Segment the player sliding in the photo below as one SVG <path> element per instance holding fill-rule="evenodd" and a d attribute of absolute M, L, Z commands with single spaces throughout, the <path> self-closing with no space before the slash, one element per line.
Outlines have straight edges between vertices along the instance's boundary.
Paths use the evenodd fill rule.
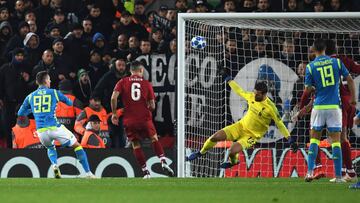
<path fill-rule="evenodd" d="M 155 97 L 151 83 L 143 78 L 144 68 L 140 62 L 134 60 L 130 66 L 131 76 L 123 78 L 115 85 L 111 99 L 112 118 L 111 118 L 113 125 L 118 125 L 118 118 L 116 113 L 117 107 L 117 101 L 120 94 L 124 105 L 123 121 L 127 137 L 131 141 L 134 154 L 144 174 L 144 178 L 150 178 L 150 174 L 147 168 L 144 154 L 139 141 L 144 138 L 150 138 L 155 152 L 160 159 L 163 170 L 167 172 L 170 176 L 174 176 L 173 170 L 167 165 L 164 152 L 160 142 L 158 141 L 157 133 L 152 120 L 152 115 L 151 111 L 155 110 Z"/>
<path fill-rule="evenodd" d="M 342 115 L 340 107 L 341 103 L 339 89 L 341 75 L 348 83 L 351 94 L 351 104 L 355 104 L 355 92 L 354 83 L 348 71 L 342 62 L 338 59 L 329 57 L 325 55 L 326 43 L 324 39 L 315 39 L 313 47 L 316 57 L 306 68 L 305 83 L 305 88 L 300 103 L 300 110 L 304 105 L 304 100 L 306 102 L 311 92 L 315 91 L 315 98 L 311 114 L 310 125 L 311 123 L 310 144 L 308 155 L 308 171 L 304 181 L 309 182 L 314 179 L 313 174 L 315 159 L 318 153 L 318 146 L 320 142 L 321 132 L 326 127 L 332 142 L 332 150 L 335 169 L 335 178 L 334 182 L 346 182 L 341 177 L 342 157 L 340 139 L 340 135 L 342 128 Z"/>
<path fill-rule="evenodd" d="M 234 92 L 245 99 L 248 104 L 248 109 L 246 115 L 241 120 L 218 131 L 206 140 L 201 150 L 192 153 L 186 158 L 189 162 L 204 155 L 207 151 L 215 146 L 217 142 L 226 140 L 229 141 L 234 141 L 229 151 L 229 160 L 220 165 L 221 168 L 229 168 L 239 163 L 238 157 L 238 153 L 243 150 L 251 147 L 262 138 L 267 131 L 272 120 L 274 120 L 276 125 L 282 134 L 287 138 L 290 136 L 289 132 L 282 121 L 275 105 L 267 96 L 268 89 L 266 82 L 256 82 L 254 92 L 249 92 L 245 91 L 233 80 L 227 76 L 225 80 Z"/>
<path fill-rule="evenodd" d="M 50 89 L 50 85 L 51 81 L 47 71 L 40 71 L 36 76 L 36 83 L 40 87 L 26 97 L 18 112 L 20 119 L 28 114 L 33 113 L 35 119 L 37 131 L 40 141 L 47 149 L 47 153 L 53 168 L 55 178 L 61 178 L 61 173 L 59 168 L 57 165 L 57 153 L 54 144 L 54 140 L 58 141 L 61 145 L 66 147 L 68 146 L 73 147 L 77 158 L 85 170 L 87 178 L 96 178 L 90 170 L 86 153 L 71 132 L 58 122 L 55 116 L 55 110 L 58 102 L 60 101 L 65 103 L 70 107 L 72 104 L 71 100 L 64 96 L 61 92 L 54 89 Z"/>

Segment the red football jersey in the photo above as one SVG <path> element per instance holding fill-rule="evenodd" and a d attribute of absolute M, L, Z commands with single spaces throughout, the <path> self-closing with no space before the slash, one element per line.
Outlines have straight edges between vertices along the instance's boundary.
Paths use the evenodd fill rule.
<path fill-rule="evenodd" d="M 115 85 L 114 91 L 118 91 L 122 99 L 124 105 L 124 109 L 123 118 L 124 125 L 132 123 L 138 123 L 150 120 L 152 120 L 152 114 L 148 107 L 148 101 L 155 99 L 153 88 L 150 82 L 136 75 L 129 76 L 131 77 L 126 77 L 117 82 L 116 87 Z"/>
<path fill-rule="evenodd" d="M 348 57 L 343 55 L 338 55 L 334 54 L 330 56 L 333 58 L 339 58 L 340 60 L 345 66 L 348 70 L 350 74 L 360 74 L 360 64 L 358 64 L 352 59 Z M 350 92 L 348 89 L 347 85 L 347 81 L 345 80 L 343 81 L 341 81 L 340 88 L 340 93 L 341 97 L 343 97 L 350 96 Z"/>

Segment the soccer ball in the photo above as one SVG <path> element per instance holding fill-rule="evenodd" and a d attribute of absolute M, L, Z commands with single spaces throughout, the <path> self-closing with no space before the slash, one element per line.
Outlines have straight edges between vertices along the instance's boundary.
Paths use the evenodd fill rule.
<path fill-rule="evenodd" d="M 191 43 L 192 48 L 197 49 L 204 49 L 206 46 L 206 41 L 204 37 L 200 36 L 196 36 L 192 38 Z"/>

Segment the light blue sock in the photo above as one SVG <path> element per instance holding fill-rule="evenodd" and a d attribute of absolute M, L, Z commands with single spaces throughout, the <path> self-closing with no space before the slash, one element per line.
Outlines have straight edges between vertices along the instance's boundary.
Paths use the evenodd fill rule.
<path fill-rule="evenodd" d="M 47 150 L 47 154 L 50 160 L 52 165 L 57 165 L 57 152 L 55 146 L 50 146 L 52 147 L 48 147 Z"/>
<path fill-rule="evenodd" d="M 318 152 L 318 146 L 320 142 L 318 139 L 312 138 L 310 140 L 310 145 L 308 153 L 308 172 L 312 171 L 314 170 L 315 162 L 316 157 Z"/>
<path fill-rule="evenodd" d="M 75 151 L 77 158 L 82 165 L 85 171 L 86 172 L 90 172 L 90 170 L 88 162 L 86 153 L 81 146 L 79 146 L 73 151 Z"/>
<path fill-rule="evenodd" d="M 334 168 L 336 177 L 341 177 L 342 175 L 341 171 L 342 165 L 342 157 L 341 146 L 340 142 L 335 142 L 333 143 L 332 144 L 332 155 L 334 163 Z"/>

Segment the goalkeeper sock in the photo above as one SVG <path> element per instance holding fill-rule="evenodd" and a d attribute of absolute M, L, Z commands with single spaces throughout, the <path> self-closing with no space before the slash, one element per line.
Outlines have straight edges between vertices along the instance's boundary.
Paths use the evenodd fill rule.
<path fill-rule="evenodd" d="M 310 140 L 310 145 L 308 155 L 308 172 L 310 172 L 314 170 L 315 160 L 317 156 L 318 152 L 318 146 L 320 142 L 318 139 L 312 138 Z"/>
<path fill-rule="evenodd" d="M 142 149 L 141 148 L 141 147 L 137 148 L 134 148 L 133 151 L 135 157 L 137 161 L 141 168 L 146 168 L 146 166 L 145 157 Z"/>
<path fill-rule="evenodd" d="M 86 153 L 82 147 L 83 146 L 79 146 L 74 149 L 74 150 L 77 158 L 81 164 L 86 173 L 90 172 L 89 164 L 88 161 Z"/>
<path fill-rule="evenodd" d="M 153 142 L 152 141 L 152 146 L 154 151 L 159 158 L 162 159 L 163 159 L 164 155 L 164 151 L 163 148 L 158 140 Z"/>
<path fill-rule="evenodd" d="M 208 138 L 204 144 L 201 150 L 200 151 L 201 154 L 205 154 L 207 151 L 215 146 L 217 142 L 212 142 L 210 139 L 212 138 Z"/>
<path fill-rule="evenodd" d="M 47 150 L 47 154 L 50 160 L 52 165 L 57 165 L 57 152 L 55 146 L 50 146 L 52 147 L 48 147 Z"/>
<path fill-rule="evenodd" d="M 238 157 L 239 157 L 239 153 L 234 154 L 236 155 L 229 155 L 230 160 L 231 164 L 237 164 L 239 162 Z"/>
<path fill-rule="evenodd" d="M 341 146 L 340 142 L 335 142 L 333 143 L 332 144 L 332 150 L 334 165 L 335 173 L 336 177 L 341 177 L 342 160 L 342 157 Z"/>

